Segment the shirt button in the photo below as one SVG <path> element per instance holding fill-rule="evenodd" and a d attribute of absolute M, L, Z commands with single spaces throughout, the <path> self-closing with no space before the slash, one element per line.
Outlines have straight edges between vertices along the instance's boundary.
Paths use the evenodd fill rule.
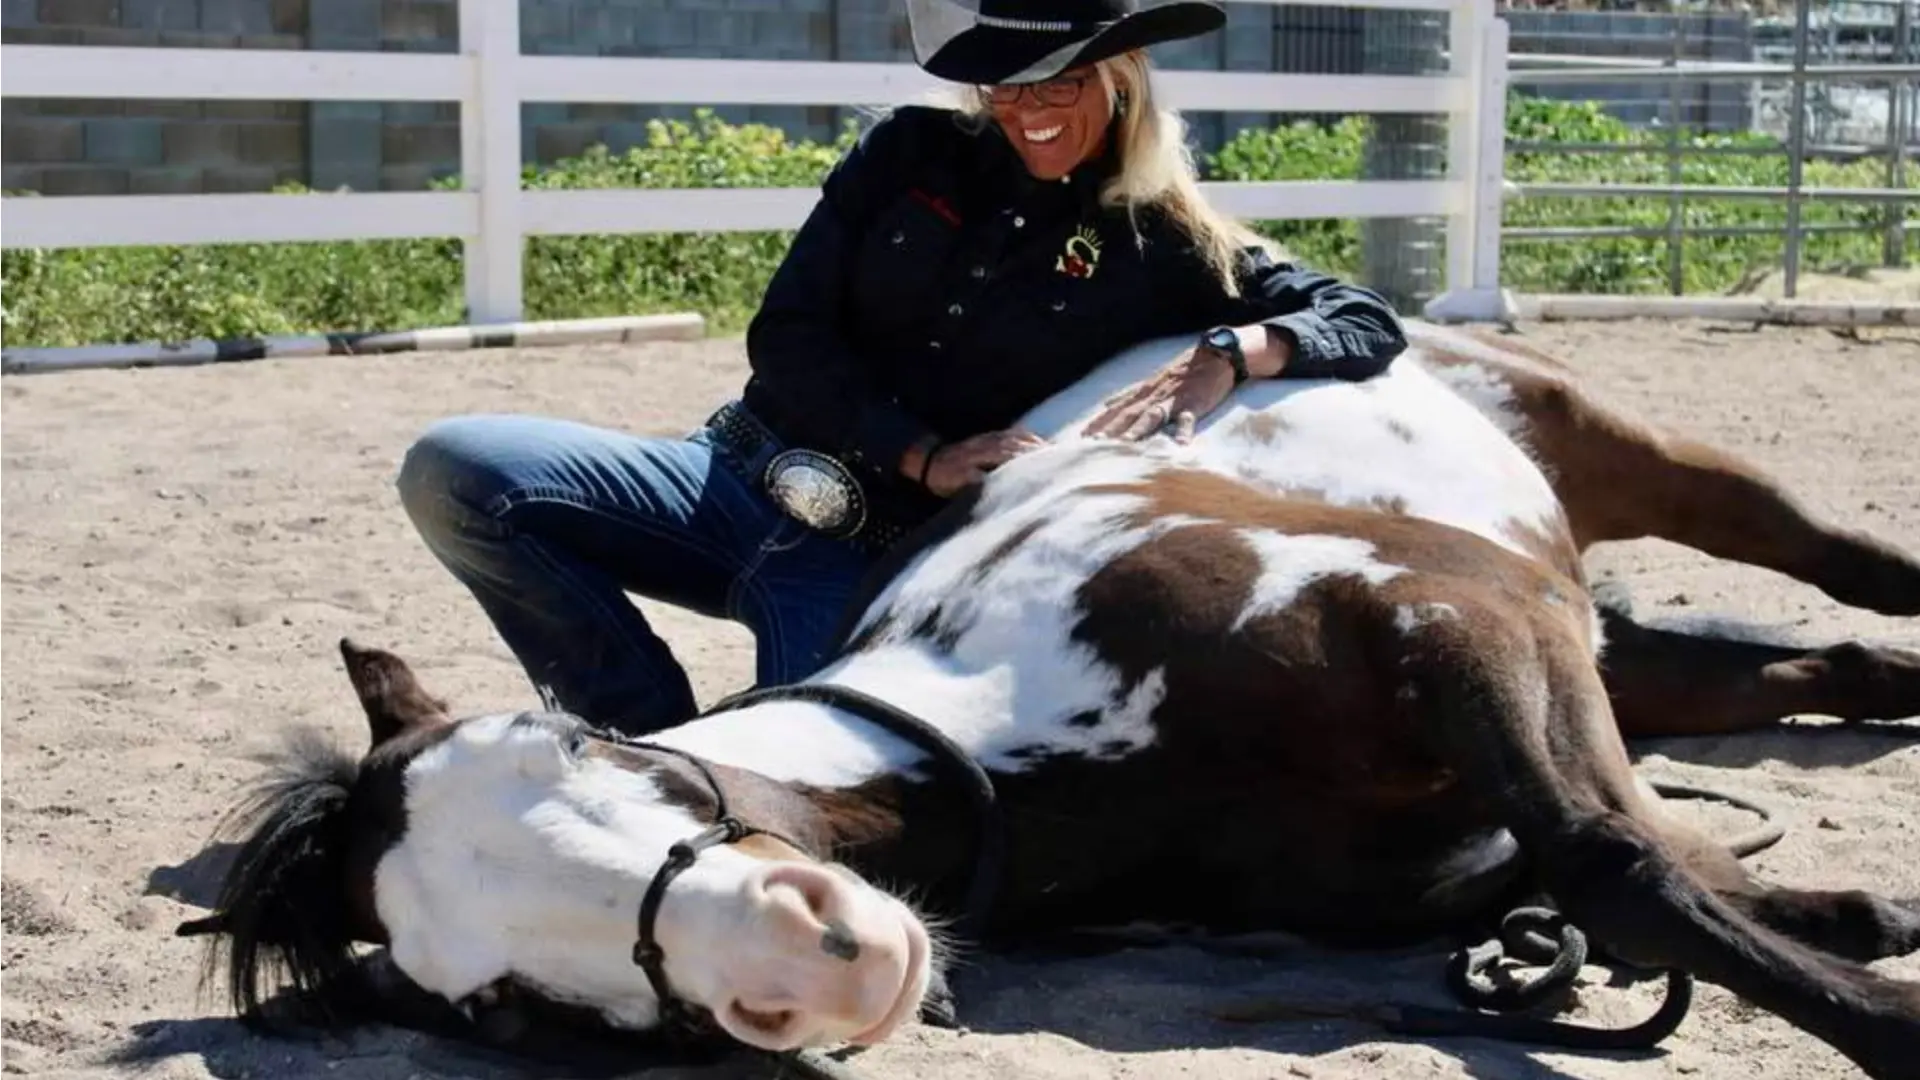
<path fill-rule="evenodd" d="M 982 266 L 976 266 L 971 269 L 971 276 L 976 279 L 983 279 L 986 275 L 986 269 Z"/>
<path fill-rule="evenodd" d="M 895 231 L 890 238 L 893 245 L 899 245 L 903 243 L 905 238 L 903 231 Z"/>
<path fill-rule="evenodd" d="M 963 309 L 962 305 L 955 303 L 948 308 L 948 313 L 954 316 L 958 316 L 963 313 Z"/>
<path fill-rule="evenodd" d="M 1057 299 L 1052 302 L 1051 307 L 1053 311 L 1058 312 L 1063 311 L 1066 306 L 1066 301 Z"/>
<path fill-rule="evenodd" d="M 928 345 L 929 349 L 938 350 L 942 347 L 942 342 L 936 339 L 929 341 Z"/>
<path fill-rule="evenodd" d="M 1025 220 L 1023 216 L 1017 216 L 1013 219 L 1013 223 L 1016 228 L 1024 228 Z"/>

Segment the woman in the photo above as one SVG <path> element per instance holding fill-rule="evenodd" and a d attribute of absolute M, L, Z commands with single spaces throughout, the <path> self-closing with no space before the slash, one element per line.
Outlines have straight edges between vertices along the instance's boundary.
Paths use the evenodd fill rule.
<path fill-rule="evenodd" d="M 793 681 L 815 669 L 860 578 L 881 552 L 956 494 L 1040 440 L 1010 427 L 1026 411 L 1124 348 L 1148 338 L 1192 332 L 1197 342 L 1160 373 L 1119 397 L 1090 426 L 1094 434 L 1135 440 L 1166 429 L 1181 437 L 1245 377 L 1371 377 L 1405 348 L 1396 317 L 1374 293 L 1271 259 L 1257 236 L 1212 211 L 1200 197 L 1178 117 L 1155 106 L 1144 47 L 1213 30 L 1225 20 L 1217 4 L 1180 0 L 1137 8 L 1127 0 L 981 0 L 978 10 L 939 0 L 910 0 L 909 15 L 919 65 L 961 88 L 956 106 L 900 108 L 874 125 L 832 171 L 746 334 L 752 374 L 742 394 L 686 439 L 644 438 L 548 418 L 483 416 L 443 420 L 410 449 L 397 481 L 407 511 L 431 550 L 474 595 L 526 669 L 564 707 L 601 724 L 640 734 L 687 719 L 696 707 L 685 673 L 625 592 L 746 624 L 756 636 L 760 684 Z"/>

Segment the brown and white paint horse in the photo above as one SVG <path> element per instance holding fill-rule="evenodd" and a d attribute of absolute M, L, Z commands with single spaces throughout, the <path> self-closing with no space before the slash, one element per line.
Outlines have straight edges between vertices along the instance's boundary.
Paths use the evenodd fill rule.
<path fill-rule="evenodd" d="M 1276 381 L 1248 384 L 1200 425 L 1192 444 L 1083 441 L 1073 434 L 1109 395 L 1164 360 L 1178 343 L 1157 342 L 1124 355 L 1026 418 L 1055 445 L 1008 463 L 888 566 L 852 622 L 846 648 L 805 685 L 846 688 L 922 719 L 988 773 L 1005 821 L 1001 883 L 979 925 L 990 943 L 1092 925 L 1159 920 L 1223 931 L 1287 931 L 1346 943 L 1408 941 L 1496 916 L 1517 897 L 1541 890 L 1613 956 L 1714 981 L 1829 1042 L 1874 1078 L 1920 1077 L 1920 987 L 1879 977 L 1861 962 L 1920 947 L 1920 915 L 1868 893 L 1790 891 L 1757 882 L 1729 851 L 1668 818 L 1634 779 L 1621 735 L 1746 729 L 1806 710 L 1856 719 L 1920 716 L 1920 656 L 1850 643 L 1810 650 L 1652 630 L 1593 603 L 1579 560 L 1594 541 L 1653 535 L 1800 577 L 1842 601 L 1889 613 L 1920 614 L 1920 561 L 1814 518 L 1752 465 L 1606 410 L 1553 361 L 1486 338 L 1415 324 L 1413 349 L 1369 383 Z M 765 1049 L 884 1040 L 912 1019 L 940 978 L 942 934 L 922 912 L 956 913 L 974 867 L 976 809 L 928 747 L 831 700 L 750 700 L 625 747 L 594 737 L 578 719 L 534 710 L 455 718 L 393 655 L 343 644 L 373 732 L 365 760 L 331 759 L 267 792 L 210 928 L 230 936 L 236 1003 L 252 1002 L 269 960 L 285 959 L 307 983 L 343 969 L 349 940 L 383 943 L 408 980 L 449 1002 L 472 1003 L 509 987 L 580 1009 L 619 1029 L 657 1026 L 663 1001 L 635 959 L 636 917 L 655 884 L 651 934 L 670 991 L 738 1042 Z M 738 819 L 773 832 L 671 854 L 715 820 L 717 787 Z"/>

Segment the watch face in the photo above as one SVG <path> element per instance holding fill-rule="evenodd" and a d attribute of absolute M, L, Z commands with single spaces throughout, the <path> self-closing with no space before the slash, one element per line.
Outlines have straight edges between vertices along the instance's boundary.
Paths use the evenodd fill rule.
<path fill-rule="evenodd" d="M 1237 347 L 1237 337 L 1229 328 L 1209 332 L 1205 340 L 1208 345 L 1218 350 L 1231 351 Z"/>

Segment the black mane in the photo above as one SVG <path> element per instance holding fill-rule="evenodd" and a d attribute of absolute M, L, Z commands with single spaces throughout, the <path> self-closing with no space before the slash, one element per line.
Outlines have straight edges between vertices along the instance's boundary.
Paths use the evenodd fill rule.
<path fill-rule="evenodd" d="M 356 964 L 351 906 L 341 890 L 347 863 L 351 793 L 361 774 L 360 764 L 313 729 L 294 730 L 280 752 L 267 758 L 270 770 L 222 820 L 215 836 L 245 837 L 224 876 L 213 916 L 180 925 L 179 936 L 210 935 L 203 979 L 212 979 L 225 956 L 227 993 L 236 1014 L 249 1024 L 273 1026 L 280 1020 L 335 1026 L 343 1022 L 344 991 Z M 283 983 L 290 993 L 280 996 L 276 983 Z"/>

